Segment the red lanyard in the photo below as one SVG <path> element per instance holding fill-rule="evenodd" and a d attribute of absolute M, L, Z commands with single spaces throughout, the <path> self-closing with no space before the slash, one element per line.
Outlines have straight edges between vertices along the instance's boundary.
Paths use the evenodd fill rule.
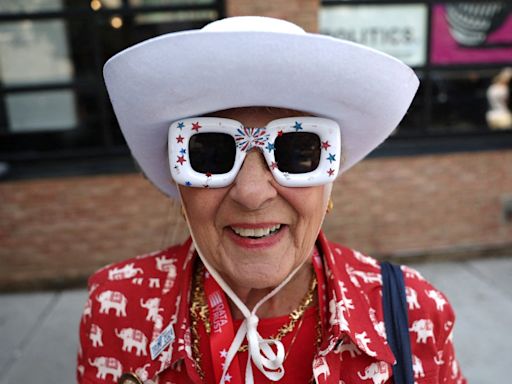
<path fill-rule="evenodd" d="M 234 338 L 234 328 L 229 305 L 226 296 L 223 291 L 212 276 L 205 269 L 204 288 L 209 311 L 211 328 L 210 338 L 210 346 L 212 361 L 216 383 L 220 383 L 223 372 L 223 365 L 229 349 Z M 236 356 L 232 361 L 225 379 L 232 384 L 243 384 L 240 371 L 238 357 Z"/>
<path fill-rule="evenodd" d="M 211 355 L 215 378 L 215 383 L 220 383 L 222 376 L 224 362 L 228 351 L 235 336 L 233 320 L 231 316 L 229 304 L 226 295 L 212 276 L 205 269 L 204 284 L 204 288 L 209 311 L 211 327 L 210 340 L 210 345 Z M 312 256 L 312 262 L 318 282 L 317 286 L 318 288 L 319 308 L 324 308 L 325 303 L 324 286 L 325 282 L 321 257 L 315 246 Z M 225 380 L 231 384 L 241 384 L 243 383 L 238 356 L 234 356 L 225 378 Z M 322 309 L 320 312 L 322 325 L 325 326 L 325 315 Z"/>

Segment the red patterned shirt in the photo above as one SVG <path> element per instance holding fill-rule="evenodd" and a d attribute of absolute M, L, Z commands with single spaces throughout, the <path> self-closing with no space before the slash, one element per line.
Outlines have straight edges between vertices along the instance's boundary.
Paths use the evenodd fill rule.
<path fill-rule="evenodd" d="M 80 347 L 78 355 L 77 380 L 81 384 L 100 383 L 115 384 L 124 372 L 133 372 L 142 382 L 163 384 L 202 383 L 194 366 L 190 341 L 189 301 L 195 255 L 190 238 L 185 244 L 104 267 L 89 279 L 89 296 L 80 324 Z M 313 376 L 317 383 L 350 384 L 381 384 L 392 383 L 392 367 L 394 357 L 386 341 L 382 307 L 380 266 L 376 260 L 360 253 L 330 242 L 320 233 L 317 244 L 322 260 L 325 282 L 319 302 L 323 304 L 323 340 L 311 362 L 303 362 L 311 365 L 310 374 L 303 378 L 306 384 Z M 455 357 L 452 341 L 454 314 L 445 296 L 413 270 L 402 266 L 405 278 L 414 375 L 416 384 L 466 383 Z M 164 343 L 157 356 L 151 357 L 150 347 L 161 334 L 172 335 L 168 344 Z"/>

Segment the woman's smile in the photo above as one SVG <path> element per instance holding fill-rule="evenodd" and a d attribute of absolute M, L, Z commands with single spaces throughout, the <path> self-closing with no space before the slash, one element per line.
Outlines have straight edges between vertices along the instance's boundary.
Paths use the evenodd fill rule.
<path fill-rule="evenodd" d="M 237 245 L 244 248 L 262 248 L 271 247 L 278 243 L 283 238 L 288 227 L 283 224 L 262 223 L 256 224 L 250 224 L 238 223 L 227 227 L 230 228 L 226 231 L 227 236 Z"/>

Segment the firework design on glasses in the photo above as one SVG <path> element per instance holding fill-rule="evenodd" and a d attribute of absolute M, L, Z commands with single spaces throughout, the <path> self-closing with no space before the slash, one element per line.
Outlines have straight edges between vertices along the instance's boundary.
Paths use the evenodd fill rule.
<path fill-rule="evenodd" d="M 263 148 L 269 140 L 269 136 L 264 128 L 254 128 L 244 127 L 238 129 L 235 135 L 235 141 L 237 146 L 240 150 L 245 152 L 255 147 Z"/>

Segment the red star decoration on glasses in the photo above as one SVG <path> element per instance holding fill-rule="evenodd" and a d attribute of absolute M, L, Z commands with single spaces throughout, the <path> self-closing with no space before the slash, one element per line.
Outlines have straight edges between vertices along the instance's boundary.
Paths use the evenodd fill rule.
<path fill-rule="evenodd" d="M 181 164 L 179 165 L 183 165 L 184 161 L 185 163 L 186 161 L 183 155 L 182 156 L 178 156 L 177 162 Z"/>
<path fill-rule="evenodd" d="M 177 143 L 183 143 L 184 137 L 180 135 L 177 137 L 176 136 Z"/>
<path fill-rule="evenodd" d="M 206 172 L 205 174 L 207 178 L 211 177 L 212 175 L 212 173 L 210 172 Z"/>
<path fill-rule="evenodd" d="M 198 123 L 200 122 L 195 122 L 197 123 L 192 123 L 192 130 L 197 131 L 195 132 L 199 132 L 199 130 L 202 126 Z"/>
<path fill-rule="evenodd" d="M 283 135 L 283 131 L 281 130 L 279 130 L 277 134 L 279 137 Z"/>
<path fill-rule="evenodd" d="M 273 170 L 277 168 L 278 166 L 276 162 L 272 162 L 271 165 L 271 169 Z"/>
<path fill-rule="evenodd" d="M 329 176 L 333 176 L 334 172 L 334 170 L 330 168 L 327 172 L 329 175 Z"/>
<path fill-rule="evenodd" d="M 322 142 L 322 148 L 326 150 L 331 146 L 328 141 L 324 141 L 326 142 Z"/>

